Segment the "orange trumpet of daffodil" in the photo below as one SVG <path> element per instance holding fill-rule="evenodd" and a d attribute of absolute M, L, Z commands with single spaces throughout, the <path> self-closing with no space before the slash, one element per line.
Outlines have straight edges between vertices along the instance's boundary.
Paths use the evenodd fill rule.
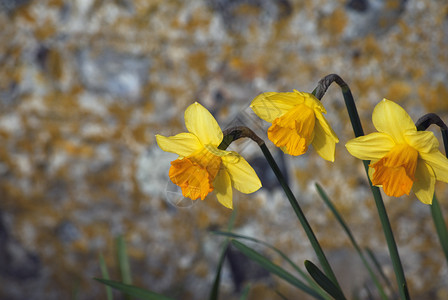
<path fill-rule="evenodd" d="M 323 115 L 326 111 L 323 105 L 314 95 L 294 90 L 294 92 L 279 93 L 273 92 L 269 92 L 261 94 L 254 99 L 250 105 L 254 112 L 262 119 L 273 124 L 267 131 L 268 138 L 277 146 L 281 148 L 286 154 L 297 156 L 305 153 L 311 143 L 319 155 L 326 160 L 330 161 L 334 161 L 335 149 L 335 144 L 339 142 L 338 138 Z"/>
<path fill-rule="evenodd" d="M 409 195 L 411 188 L 419 200 L 426 204 L 431 204 L 433 199 L 435 180 L 448 182 L 448 159 L 438 150 L 439 142 L 431 131 L 417 131 L 416 127 L 411 118 L 401 106 L 384 98 L 374 109 L 372 119 L 374 125 L 378 132 L 373 133 L 350 140 L 346 146 L 351 155 L 363 160 L 370 160 L 369 175 L 373 185 L 382 187 L 387 196 L 399 197 L 405 194 Z"/>
<path fill-rule="evenodd" d="M 179 158 L 171 162 L 169 176 L 172 182 L 180 187 L 184 196 L 194 200 L 199 198 L 203 201 L 209 193 L 214 191 L 219 202 L 226 207 L 232 209 L 232 186 L 243 193 L 253 193 L 261 187 L 261 183 L 256 173 L 243 157 L 233 151 L 221 150 L 217 148 L 223 139 L 223 134 L 218 124 L 208 110 L 196 102 L 187 108 L 184 115 L 186 128 L 189 132 L 169 137 L 156 135 L 157 143 L 162 150 L 178 154 Z"/>

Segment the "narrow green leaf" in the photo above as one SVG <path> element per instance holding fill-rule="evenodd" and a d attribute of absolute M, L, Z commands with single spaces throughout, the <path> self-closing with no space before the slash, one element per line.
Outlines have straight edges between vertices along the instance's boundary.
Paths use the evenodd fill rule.
<path fill-rule="evenodd" d="M 403 295 L 404 293 L 405 299 L 410 299 L 410 298 L 407 286 L 406 287 L 406 283 L 401 287 L 402 289 L 402 290 Z"/>
<path fill-rule="evenodd" d="M 441 245 L 447 261 L 448 263 L 448 236 L 447 227 L 445 221 L 443 217 L 441 208 L 437 199 L 436 195 L 434 194 L 432 203 L 431 208 L 431 212 L 433 220 L 439 239 Z M 445 156 L 448 157 L 448 129 L 445 124 L 441 128 L 441 132 L 443 140 L 444 148 L 445 152 Z"/>
<path fill-rule="evenodd" d="M 247 300 L 248 298 L 251 286 L 251 284 L 246 284 L 244 288 L 240 297 L 240 300 Z"/>
<path fill-rule="evenodd" d="M 131 273 L 130 268 L 129 259 L 127 255 L 126 244 L 124 239 L 122 236 L 118 236 L 116 239 L 117 254 L 117 258 L 121 276 L 122 280 L 123 283 L 126 284 L 131 285 L 132 283 Z M 130 295 L 126 295 L 125 299 L 129 300 L 131 299 Z"/>
<path fill-rule="evenodd" d="M 390 281 L 385 274 L 378 260 L 372 250 L 368 248 L 366 248 L 366 251 L 370 258 L 374 264 L 375 267 L 383 280 L 386 284 L 390 290 L 390 291 L 394 292 L 394 290 Z M 392 297 L 395 298 L 399 298 L 397 297 Z"/>
<path fill-rule="evenodd" d="M 406 300 L 410 299 L 407 289 L 406 279 L 401 261 L 398 250 L 392 230 L 391 226 L 381 194 L 381 193 L 378 187 L 372 185 L 370 178 L 368 174 L 369 165 L 369 161 L 363 161 L 363 162 L 370 187 L 373 195 L 377 210 L 386 240 L 395 275 L 397 281 L 398 289 L 400 296 L 401 300 Z"/>
<path fill-rule="evenodd" d="M 290 264 L 300 275 L 304 277 L 305 280 L 310 280 L 310 283 L 313 282 L 311 278 L 304 272 L 292 261 L 291 261 L 287 255 L 277 248 L 263 241 L 251 237 L 238 234 L 229 232 L 217 231 L 211 231 L 211 233 L 218 235 L 226 236 L 232 238 L 237 238 L 246 240 L 258 243 L 267 247 L 274 251 L 278 254 Z"/>
<path fill-rule="evenodd" d="M 282 173 L 266 145 L 263 142 L 260 147 L 265 157 L 278 180 L 286 195 L 294 211 L 306 234 L 310 243 L 314 250 L 319 261 L 322 266 L 325 273 L 333 282 L 336 286 L 340 287 L 337 279 L 324 253 L 322 248 L 298 202 L 296 199 Z"/>
<path fill-rule="evenodd" d="M 214 282 L 212 288 L 209 298 L 211 300 L 217 300 L 219 295 L 219 289 L 221 274 L 222 269 L 225 259 L 229 243 L 227 239 L 221 252 L 220 258 L 218 264 Z"/>
<path fill-rule="evenodd" d="M 127 255 L 126 244 L 123 237 L 119 236 L 116 240 L 117 252 L 119 267 L 122 279 L 122 282 L 126 284 L 132 284 L 132 280 L 131 275 L 129 260 Z"/>
<path fill-rule="evenodd" d="M 236 240 L 232 240 L 231 243 L 242 253 L 250 259 L 258 263 L 264 268 L 270 272 L 278 276 L 308 294 L 318 299 L 323 299 L 323 297 L 321 296 L 308 286 L 290 273 L 279 266 L 273 263 L 265 257 L 249 247 Z"/>
<path fill-rule="evenodd" d="M 286 296 L 285 296 L 279 291 L 277 290 L 275 291 L 278 296 L 282 299 L 284 300 L 288 300 Z"/>
<path fill-rule="evenodd" d="M 219 296 L 219 290 L 221 275 L 222 269 L 225 259 L 227 251 L 229 245 L 229 241 L 227 238 L 223 244 L 221 253 L 216 272 L 214 281 L 209 297 L 210 300 L 217 300 Z M 235 208 L 232 212 L 228 225 L 228 231 L 231 231 L 235 223 L 236 218 L 237 214 L 237 208 Z"/>
<path fill-rule="evenodd" d="M 322 199 L 328 207 L 330 209 L 337 220 L 343 228 L 347 235 L 354 245 L 358 245 L 357 244 L 351 231 L 338 211 L 331 201 L 326 193 L 320 185 L 321 184 L 315 183 L 315 186 L 318 192 Z"/>
<path fill-rule="evenodd" d="M 75 287 L 73 289 L 72 296 L 72 300 L 78 300 L 80 295 L 80 291 L 81 279 L 79 278 L 77 278 L 75 283 Z"/>
<path fill-rule="evenodd" d="M 235 224 L 237 215 L 237 208 L 236 206 L 233 210 L 231 215 L 229 221 L 227 228 L 227 229 L 229 232 L 232 231 L 233 228 Z"/>
<path fill-rule="evenodd" d="M 310 276 L 300 269 L 300 267 L 296 264 L 283 252 L 277 248 L 265 242 L 251 237 L 233 233 L 229 232 L 217 231 L 211 231 L 211 233 L 228 237 L 242 239 L 254 242 L 260 244 L 269 248 L 275 252 L 283 258 L 293 269 L 297 271 L 302 278 L 307 281 L 310 286 L 323 297 L 327 299 L 330 299 L 326 293 L 318 286 Z"/>
<path fill-rule="evenodd" d="M 373 186 L 368 175 L 369 161 L 363 161 L 369 183 L 375 202 L 388 247 L 398 285 L 399 289 L 401 299 L 408 299 L 407 296 L 408 292 L 403 290 L 407 287 L 403 269 L 389 220 L 379 188 Z M 321 99 L 327 88 L 332 82 L 336 82 L 341 88 L 348 114 L 354 131 L 355 137 L 359 137 L 364 135 L 363 129 L 351 91 L 348 85 L 343 81 L 341 77 L 336 74 L 330 74 L 321 79 L 316 90 L 316 95 L 322 87 L 324 91 L 316 98 Z M 325 265 L 321 263 L 326 274 L 330 274 L 325 269 Z M 334 278 L 330 277 L 334 283 Z"/>
<path fill-rule="evenodd" d="M 106 263 L 105 262 L 103 255 L 100 252 L 99 259 L 101 272 L 103 279 L 109 280 L 110 279 Z M 106 290 L 107 300 L 113 300 L 113 296 L 111 288 L 108 286 L 106 286 Z"/>
<path fill-rule="evenodd" d="M 135 286 L 114 281 L 97 278 L 94 279 L 98 281 L 100 281 L 99 282 L 111 287 L 127 295 L 135 297 L 144 300 L 172 300 L 174 299 L 159 294 L 151 291 L 140 288 Z"/>
<path fill-rule="evenodd" d="M 362 251 L 354 237 L 350 229 L 341 215 L 321 186 L 317 182 L 315 185 L 318 192 L 324 202 L 327 206 L 332 212 L 336 219 L 342 227 L 362 261 L 367 270 L 377 289 L 380 295 L 383 300 L 387 300 L 388 298 L 381 284 L 364 255 Z"/>
<path fill-rule="evenodd" d="M 309 273 L 313 278 L 326 292 L 337 300 L 344 300 L 346 299 L 341 290 L 335 285 L 334 284 L 320 269 L 310 261 L 306 260 L 305 262 L 305 266 L 307 270 Z"/>

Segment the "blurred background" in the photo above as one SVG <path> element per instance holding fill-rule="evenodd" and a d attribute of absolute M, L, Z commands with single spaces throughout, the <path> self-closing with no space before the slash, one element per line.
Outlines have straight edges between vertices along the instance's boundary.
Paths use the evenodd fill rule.
<path fill-rule="evenodd" d="M 268 124 L 255 117 L 248 108 L 251 100 L 261 92 L 312 91 L 321 77 L 331 73 L 338 73 L 352 89 L 366 133 L 372 132 L 371 114 L 375 105 L 383 98 L 394 100 L 405 108 L 415 121 L 425 113 L 436 112 L 448 123 L 448 5 L 446 1 L 412 0 L 197 0 L 190 1 L 160 0 L 0 0 L 0 299 L 106 299 L 104 287 L 92 279 L 101 276 L 97 257 L 103 253 L 113 280 L 119 280 L 114 239 L 121 234 L 127 242 L 134 284 L 180 299 L 205 299 L 210 291 L 223 239 L 207 231 L 226 227 L 231 213 L 211 196 L 204 201 L 182 202 L 168 179 L 169 162 L 178 156 L 160 151 L 155 142 L 155 134 L 172 135 L 185 131 L 183 112 L 188 105 L 197 100 L 213 113 L 223 129 L 238 124 L 250 126 L 264 138 Z M 339 137 L 335 164 L 324 161 L 312 149 L 300 157 L 284 156 L 268 143 L 287 176 L 347 294 L 367 299 L 366 287 L 374 288 L 344 234 L 317 194 L 314 184 L 319 181 L 341 211 L 362 246 L 371 248 L 377 255 L 387 276 L 396 284 L 383 234 L 361 162 L 348 154 L 343 144 L 354 137 L 339 88 L 335 84 L 322 99 L 328 112 L 326 116 Z M 263 188 L 250 196 L 234 191 L 234 205 L 237 210 L 235 231 L 267 241 L 288 254 L 300 266 L 305 259 L 317 260 L 285 197 L 266 165 L 257 146 L 247 140 L 232 144 L 254 167 L 262 179 Z M 429 209 L 412 195 L 395 199 L 384 196 L 412 296 L 416 299 L 448 299 L 448 269 L 435 233 Z M 290 299 L 306 298 L 300 292 L 246 260 L 233 248 L 224 267 L 221 292 L 224 299 L 238 299 L 242 286 L 251 281 L 250 299 L 278 299 L 275 289 Z M 448 216 L 448 185 L 439 182 L 435 187 L 444 212 Z M 251 245 L 280 265 L 284 262 L 265 248 Z"/>

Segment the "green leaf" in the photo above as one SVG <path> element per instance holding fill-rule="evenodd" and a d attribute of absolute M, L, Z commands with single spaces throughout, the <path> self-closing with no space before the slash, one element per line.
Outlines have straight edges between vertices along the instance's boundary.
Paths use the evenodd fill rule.
<path fill-rule="evenodd" d="M 270 272 L 278 276 L 308 294 L 318 299 L 324 299 L 323 297 L 300 280 L 294 276 L 290 273 L 279 266 L 273 263 L 265 257 L 256 251 L 236 240 L 232 240 L 231 242 L 239 251 L 252 260 L 258 263 L 264 268 Z"/>
<path fill-rule="evenodd" d="M 135 297 L 144 300 L 172 300 L 174 299 L 159 294 L 151 291 L 140 288 L 135 286 L 114 281 L 97 278 L 94 279 L 100 282 L 124 293 L 127 295 Z"/>
<path fill-rule="evenodd" d="M 227 228 L 227 229 L 229 232 L 232 231 L 233 228 L 235 224 L 237 215 L 237 208 L 236 206 L 233 210 L 231 215 L 229 221 Z"/>
<path fill-rule="evenodd" d="M 442 213 L 439 203 L 435 194 L 434 193 L 432 205 L 430 205 L 433 221 L 438 235 L 439 241 L 442 247 L 445 257 L 448 263 L 448 234 L 446 224 L 444 219 Z M 448 129 L 445 123 L 439 118 L 439 121 L 431 122 L 433 124 L 437 124 L 440 128 L 442 136 L 445 153 L 445 155 L 448 159 Z M 419 127 L 417 130 L 421 130 Z"/>
<path fill-rule="evenodd" d="M 254 242 L 260 244 L 269 248 L 275 252 L 283 258 L 293 269 L 297 271 L 302 278 L 306 280 L 309 285 L 324 298 L 329 299 L 327 295 L 314 281 L 310 276 L 300 269 L 300 267 L 296 264 L 283 252 L 277 248 L 265 242 L 252 237 L 242 235 L 229 232 L 217 231 L 211 231 L 211 233 L 228 237 L 242 239 Z"/>
<path fill-rule="evenodd" d="M 122 279 L 122 282 L 126 284 L 132 284 L 132 280 L 131 275 L 129 260 L 127 255 L 126 244 L 122 236 L 118 236 L 116 240 L 117 251 L 117 255 L 119 266 L 120 271 Z"/>
<path fill-rule="evenodd" d="M 310 261 L 306 260 L 305 262 L 305 266 L 307 270 L 309 273 L 313 278 L 326 292 L 337 300 L 344 300 L 346 299 L 341 290 L 315 265 Z"/>
<path fill-rule="evenodd" d="M 117 255 L 118 263 L 121 275 L 122 281 L 125 284 L 131 285 L 132 283 L 131 273 L 130 268 L 129 259 L 127 255 L 126 244 L 124 239 L 122 236 L 118 236 L 116 239 Z M 126 298 L 126 300 L 130 300 L 129 294 Z"/>
<path fill-rule="evenodd" d="M 321 186 L 317 182 L 315 185 L 318 192 L 324 202 L 331 211 L 349 238 L 353 246 L 357 252 L 367 270 L 377 289 L 380 295 L 383 300 L 387 300 L 388 298 L 379 280 L 373 271 L 364 254 L 355 239 L 350 229 L 347 225 L 343 218 Z"/>
<path fill-rule="evenodd" d="M 210 294 L 209 299 L 212 300 L 217 300 L 219 295 L 219 287 L 221 275 L 221 273 L 223 265 L 226 255 L 229 243 L 227 239 L 222 250 L 218 264 L 214 282 Z"/>
<path fill-rule="evenodd" d="M 72 297 L 71 299 L 74 300 L 78 300 L 80 295 L 80 291 L 81 279 L 79 278 L 77 278 L 75 283 L 75 287 L 73 288 Z"/>
<path fill-rule="evenodd" d="M 275 291 L 278 296 L 282 299 L 284 300 L 288 300 L 286 296 L 285 296 L 279 291 L 277 290 Z"/>
<path fill-rule="evenodd" d="M 388 287 L 391 292 L 394 293 L 396 293 L 395 292 L 390 281 L 387 277 L 383 271 L 382 267 L 372 250 L 368 248 L 366 248 L 366 251 L 372 261 L 374 265 L 381 277 Z M 399 297 L 394 294 L 392 298 L 397 298 Z"/>
<path fill-rule="evenodd" d="M 248 298 L 251 286 L 251 284 L 246 284 L 246 286 L 244 288 L 240 297 L 240 300 L 247 300 Z"/>
<path fill-rule="evenodd" d="M 99 259 L 101 272 L 103 279 L 109 280 L 110 279 L 106 263 L 103 256 L 100 252 Z M 108 286 L 106 286 L 106 290 L 107 300 L 113 300 L 113 296 L 111 288 Z"/>
<path fill-rule="evenodd" d="M 229 245 L 229 241 L 228 239 L 224 242 L 223 246 L 218 264 L 216 272 L 215 278 L 210 294 L 209 299 L 212 300 L 217 300 L 219 296 L 219 288 L 221 276 L 222 269 L 225 259 L 227 251 Z M 237 214 L 237 209 L 235 208 L 232 212 L 229 222 L 228 226 L 228 230 L 231 231 L 235 223 L 236 218 Z"/>
<path fill-rule="evenodd" d="M 378 187 L 372 185 L 370 178 L 368 174 L 369 165 L 369 161 L 363 161 L 363 162 L 374 199 L 376 205 L 379 218 L 381 223 L 388 247 L 389 252 L 398 286 L 399 293 L 402 300 L 406 300 L 410 299 L 408 294 L 405 275 L 393 233 L 392 229 L 380 191 Z"/>
<path fill-rule="evenodd" d="M 369 161 L 363 161 L 369 183 L 375 202 L 380 220 L 387 243 L 390 256 L 392 262 L 398 285 L 398 286 L 404 288 L 399 288 L 401 299 L 408 299 L 407 294 L 408 294 L 406 286 L 406 281 L 403 269 L 389 220 L 379 188 L 373 186 L 368 175 Z M 318 89 L 323 84 L 325 87 L 324 93 L 328 87 L 332 82 L 336 82 L 341 88 L 344 99 L 349 117 L 354 131 L 355 137 L 363 136 L 364 134 L 353 96 L 348 85 L 336 74 L 329 74 L 321 80 L 320 79 Z M 326 265 L 321 263 L 327 275 L 330 275 L 326 269 Z M 333 277 L 330 278 L 335 282 Z M 318 99 L 324 95 L 322 94 Z"/>
<path fill-rule="evenodd" d="M 286 195 L 294 211 L 306 234 L 310 243 L 314 250 L 319 261 L 322 266 L 324 271 L 327 275 L 333 282 L 333 283 L 339 287 L 338 281 L 325 255 L 321 246 L 310 225 L 297 200 L 291 190 L 287 182 L 278 166 L 264 142 L 260 147 L 265 157 L 278 180 Z"/>

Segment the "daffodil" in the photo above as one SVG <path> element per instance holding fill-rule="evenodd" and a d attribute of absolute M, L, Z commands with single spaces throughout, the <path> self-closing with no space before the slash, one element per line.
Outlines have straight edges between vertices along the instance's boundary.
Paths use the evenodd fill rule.
<path fill-rule="evenodd" d="M 251 107 L 256 114 L 262 119 L 273 124 L 267 131 L 268 138 L 277 146 L 281 148 L 285 153 L 295 156 L 303 154 L 307 151 L 309 145 L 311 144 L 319 155 L 323 158 L 329 161 L 334 161 L 335 149 L 335 144 L 340 141 L 323 115 L 326 111 L 323 105 L 314 95 L 294 90 L 294 92 L 279 93 L 273 92 L 269 92 L 261 94 L 252 101 Z"/>
<path fill-rule="evenodd" d="M 232 186 L 243 193 L 253 193 L 261 187 L 261 182 L 253 169 L 244 158 L 234 151 L 228 151 L 217 149 L 223 138 L 223 133 L 213 116 L 203 106 L 196 102 L 187 108 L 184 115 L 186 128 L 189 132 L 169 137 L 156 135 L 157 143 L 162 150 L 178 154 L 179 158 L 171 162 L 169 176 L 172 182 L 180 187 L 184 196 L 195 200 L 199 198 L 203 201 L 210 192 L 214 191 L 219 202 L 226 207 L 232 209 Z"/>
<path fill-rule="evenodd" d="M 382 187 L 387 196 L 398 197 L 408 193 L 412 190 L 420 201 L 426 204 L 431 204 L 434 192 L 435 180 L 448 182 L 448 159 L 438 150 L 439 142 L 431 131 L 418 131 L 411 118 L 401 106 L 384 98 L 374 109 L 372 117 L 373 124 L 378 131 L 349 141 L 346 146 L 351 155 L 363 160 L 370 160 L 369 175 L 373 185 Z"/>

